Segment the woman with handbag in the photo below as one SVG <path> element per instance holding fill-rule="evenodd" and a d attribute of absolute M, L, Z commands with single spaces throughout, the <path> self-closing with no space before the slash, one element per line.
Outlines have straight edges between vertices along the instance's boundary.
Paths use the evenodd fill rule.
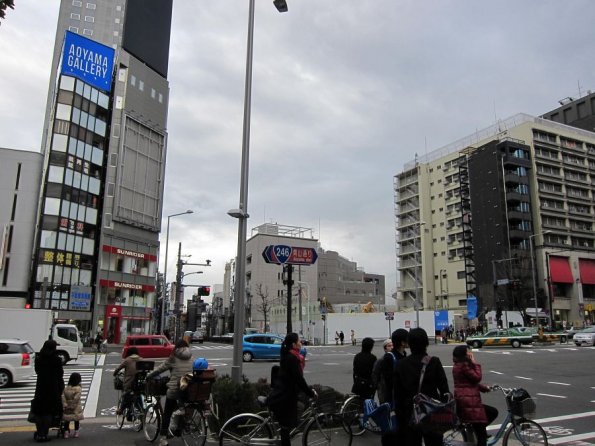
<path fill-rule="evenodd" d="M 477 446 L 486 446 L 487 442 L 487 436 L 486 427 L 498 417 L 498 410 L 494 407 L 483 404 L 481 398 L 480 392 L 490 392 L 491 388 L 481 383 L 482 377 L 482 370 L 481 365 L 476 362 L 470 348 L 465 345 L 459 345 L 453 349 L 453 362 L 454 394 L 457 406 L 457 411 L 460 417 L 461 421 L 472 424 L 477 440 Z"/>
<path fill-rule="evenodd" d="M 399 360 L 396 366 L 394 384 L 394 398 L 396 410 L 398 428 L 397 437 L 397 444 L 411 446 L 421 446 L 423 437 L 425 446 L 442 446 L 443 434 L 420 430 L 411 425 L 413 413 L 413 406 L 414 398 L 419 392 L 440 401 L 444 396 L 450 395 L 446 374 L 439 358 L 433 356 L 427 362 L 427 348 L 429 344 L 427 333 L 421 328 L 415 328 L 409 331 L 408 342 L 411 354 Z M 425 373 L 422 378 L 422 368 Z"/>
<path fill-rule="evenodd" d="M 34 438 L 37 442 L 45 442 L 50 441 L 48 435 L 50 427 L 59 426 L 63 412 L 62 401 L 61 397 L 65 386 L 63 379 L 63 369 L 62 362 L 56 351 L 57 347 L 56 341 L 52 340 L 46 340 L 35 360 L 35 371 L 37 375 L 35 394 L 32 404 L 31 411 L 34 415 L 36 427 Z"/>

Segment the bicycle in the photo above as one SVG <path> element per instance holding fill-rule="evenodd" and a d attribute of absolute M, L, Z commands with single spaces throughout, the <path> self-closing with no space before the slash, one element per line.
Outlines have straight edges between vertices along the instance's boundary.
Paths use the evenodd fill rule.
<path fill-rule="evenodd" d="M 145 387 L 145 395 L 147 403 L 145 410 L 144 417 L 143 431 L 147 441 L 153 442 L 158 438 L 161 428 L 163 416 L 163 407 L 161 403 L 161 396 L 165 396 L 167 389 L 166 385 L 170 378 L 166 377 L 156 377 L 151 379 L 146 380 Z"/>
<path fill-rule="evenodd" d="M 536 422 L 531 419 L 535 414 L 536 406 L 534 400 L 530 398 L 524 389 L 516 388 L 504 388 L 498 385 L 494 385 L 491 389 L 501 391 L 505 398 L 507 406 L 507 414 L 495 435 L 488 439 L 487 446 L 494 446 L 502 437 L 502 446 L 509 446 L 520 445 L 525 446 L 534 445 L 548 445 L 547 435 L 542 427 Z M 454 429 L 446 433 L 443 440 L 443 446 L 473 446 L 476 444 L 474 432 L 471 424 L 467 423 L 461 423 Z M 528 397 L 519 401 L 514 397 L 519 393 L 523 393 Z"/>
<path fill-rule="evenodd" d="M 125 421 L 132 423 L 132 427 L 134 431 L 139 432 L 143 429 L 145 414 L 145 400 L 143 390 L 147 372 L 145 371 L 141 371 L 136 374 L 133 388 L 131 392 L 119 390 L 118 406 L 118 410 L 116 413 L 116 424 L 121 430 Z"/>
<path fill-rule="evenodd" d="M 363 406 L 364 402 L 359 395 L 352 394 L 345 400 L 341 407 L 340 412 L 343 422 L 343 427 L 346 432 L 350 432 L 354 436 L 361 436 L 368 430 L 363 421 L 364 412 L 363 411 Z"/>
<path fill-rule="evenodd" d="M 322 399 L 311 399 L 302 416 L 298 421 L 298 425 L 291 430 L 290 437 L 295 438 L 302 433 L 302 445 L 306 446 L 335 444 L 340 445 L 351 445 L 352 436 L 349 432 L 345 436 L 342 426 L 342 420 L 340 414 L 334 413 L 336 406 L 335 399 L 326 400 Z M 274 415 L 266 406 L 266 397 L 260 395 L 257 400 L 259 407 L 266 408 L 262 415 L 250 413 L 245 413 L 234 416 L 224 423 L 219 433 L 219 442 L 220 446 L 239 444 L 246 446 L 262 445 L 275 445 L 280 444 L 279 426 L 275 420 Z"/>

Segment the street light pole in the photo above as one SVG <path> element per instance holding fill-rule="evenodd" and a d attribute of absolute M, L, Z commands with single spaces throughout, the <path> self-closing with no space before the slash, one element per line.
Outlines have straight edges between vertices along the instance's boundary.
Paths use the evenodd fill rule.
<path fill-rule="evenodd" d="M 250 0 L 249 7 L 245 85 L 242 150 L 239 208 L 228 211 L 228 215 L 238 219 L 238 235 L 236 265 L 236 272 L 234 292 L 234 318 L 233 361 L 231 369 L 232 382 L 240 384 L 242 372 L 242 348 L 245 319 L 245 291 L 246 240 L 248 212 L 248 186 L 249 164 L 250 124 L 253 54 L 254 20 L 255 0 Z M 274 0 L 274 4 L 279 12 L 287 12 L 287 5 L 285 0 Z"/>
<path fill-rule="evenodd" d="M 310 287 L 309 283 L 301 281 L 297 281 L 297 282 L 300 286 L 300 296 L 301 294 L 301 285 L 305 285 L 307 288 L 307 306 L 306 310 L 307 326 L 306 340 L 310 341 Z M 301 311 L 301 304 L 300 306 L 300 313 Z"/>
<path fill-rule="evenodd" d="M 168 282 L 167 281 L 167 273 L 168 253 L 169 233 L 170 219 L 173 217 L 187 214 L 191 214 L 195 211 L 189 209 L 184 212 L 173 214 L 167 216 L 166 244 L 165 258 L 164 273 L 164 284 L 162 294 L 161 316 L 160 319 L 160 334 L 164 333 L 165 320 L 164 322 L 165 314 L 165 309 L 167 293 Z"/>
<path fill-rule="evenodd" d="M 541 233 L 535 234 L 529 236 L 530 246 L 531 265 L 532 277 L 533 292 L 534 296 L 535 314 L 535 321 L 536 327 L 539 327 L 538 309 L 537 296 L 537 289 L 535 269 L 534 252 L 533 238 L 539 235 L 543 235 L 552 232 L 548 230 Z"/>

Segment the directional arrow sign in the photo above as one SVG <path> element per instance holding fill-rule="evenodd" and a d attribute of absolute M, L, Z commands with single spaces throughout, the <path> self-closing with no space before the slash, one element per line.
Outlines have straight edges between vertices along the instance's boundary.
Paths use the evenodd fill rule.
<path fill-rule="evenodd" d="M 306 265 L 310 265 L 315 263 L 318 256 L 316 250 L 313 248 L 297 247 L 293 247 L 285 245 L 269 245 L 264 250 L 262 254 L 266 263 L 279 264 Z"/>

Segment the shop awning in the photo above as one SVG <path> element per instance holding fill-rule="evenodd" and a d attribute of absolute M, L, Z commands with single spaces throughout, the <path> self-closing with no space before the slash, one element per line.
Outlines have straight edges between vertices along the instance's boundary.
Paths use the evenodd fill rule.
<path fill-rule="evenodd" d="M 574 281 L 569 262 L 567 257 L 551 256 L 549 257 L 550 269 L 550 275 L 552 282 L 563 283 L 573 283 Z"/>
<path fill-rule="evenodd" d="M 579 259 L 579 264 L 580 278 L 583 285 L 595 285 L 595 259 Z"/>

